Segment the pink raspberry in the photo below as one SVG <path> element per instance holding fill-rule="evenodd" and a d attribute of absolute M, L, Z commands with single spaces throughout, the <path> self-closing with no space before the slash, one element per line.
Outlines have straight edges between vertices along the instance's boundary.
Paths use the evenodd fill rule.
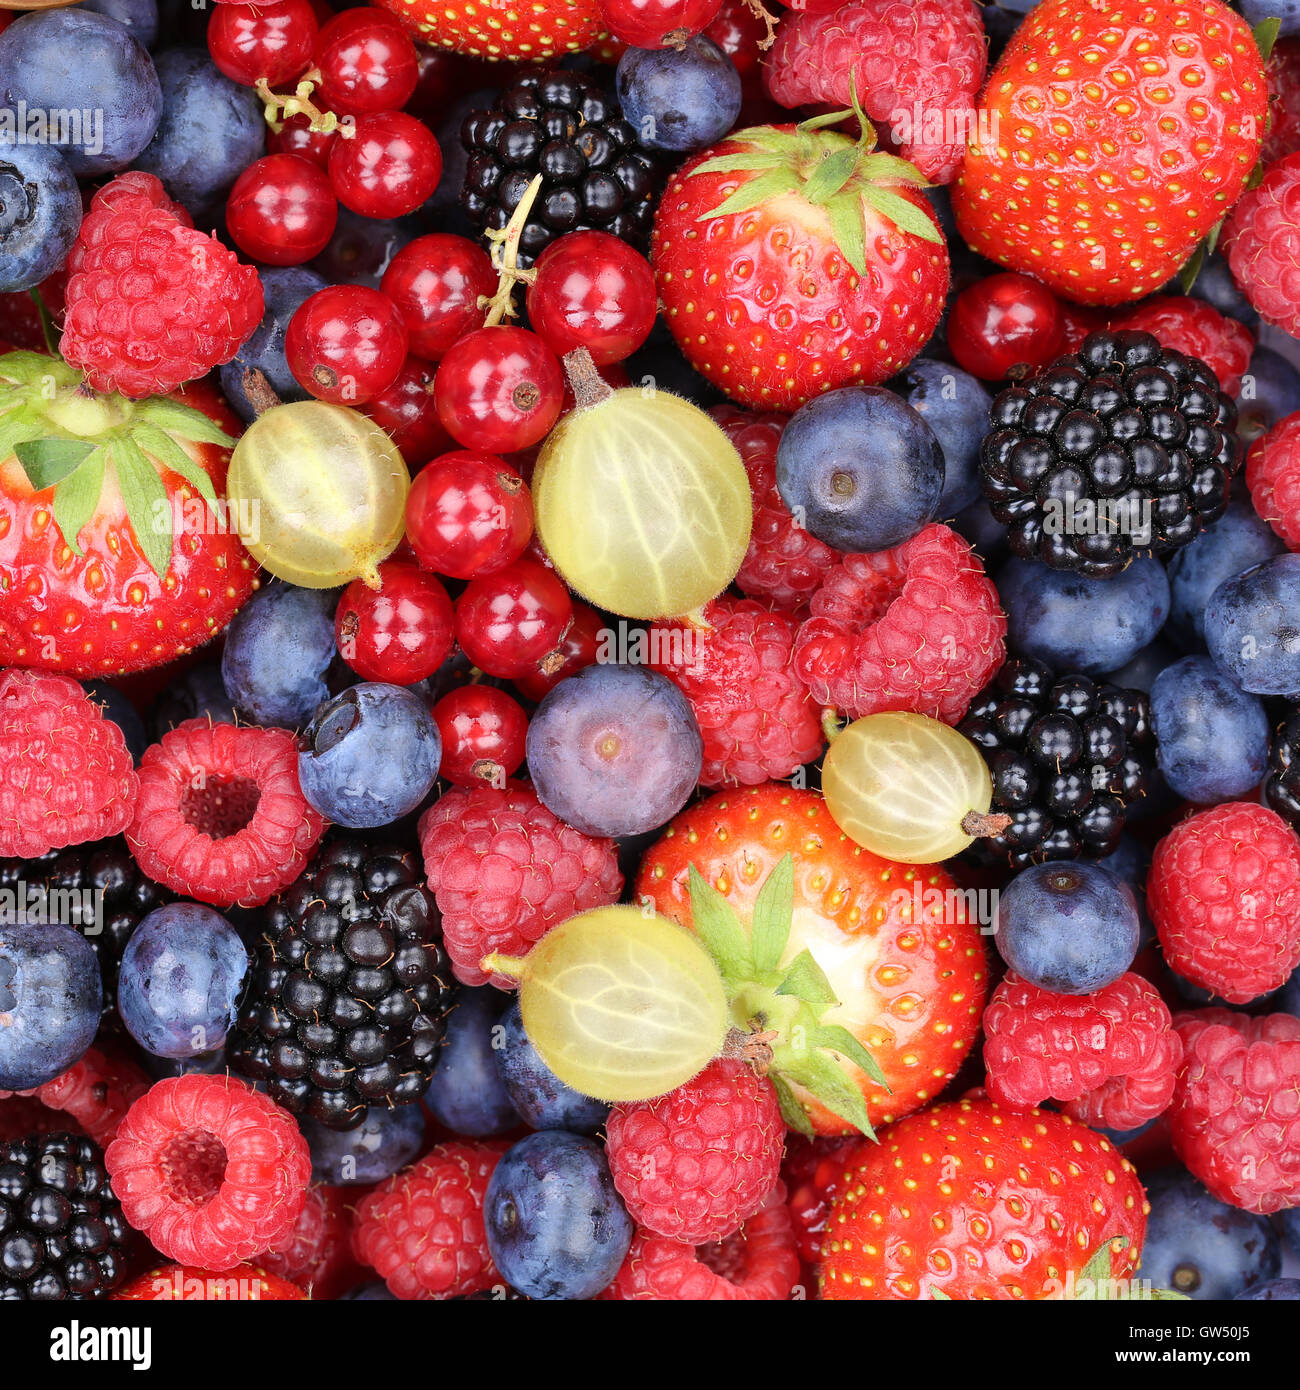
<path fill-rule="evenodd" d="M 139 783 L 120 727 L 107 719 L 78 682 L 63 676 L 10 668 L 0 676 L 0 857 L 37 858 L 50 850 L 108 837 L 122 832 L 132 819 Z"/>
<path fill-rule="evenodd" d="M 1155 336 L 1164 348 L 1199 358 L 1215 373 L 1223 390 L 1234 396 L 1240 391 L 1242 374 L 1247 370 L 1255 344 L 1254 336 L 1244 324 L 1225 316 L 1205 301 L 1184 294 L 1150 298 L 1132 310 L 1113 319 L 1110 325 L 1112 329 L 1148 332 Z"/>
<path fill-rule="evenodd" d="M 1221 242 L 1235 281 L 1261 316 L 1293 336 L 1300 334 L 1300 153 L 1290 155 L 1267 168 L 1261 183 L 1241 196 L 1229 216 Z"/>
<path fill-rule="evenodd" d="M 830 12 L 809 8 L 783 18 L 764 70 L 767 92 L 788 109 L 816 102 L 850 106 L 850 74 L 855 78 L 858 99 L 867 117 L 889 132 L 902 153 L 932 182 L 947 183 L 955 177 L 967 138 L 976 139 L 975 106 L 987 63 L 987 45 L 979 12 L 972 0 L 851 0 Z"/>
<path fill-rule="evenodd" d="M 1169 832 L 1155 847 L 1147 887 L 1147 903 L 1167 962 L 1177 973 L 1234 1004 L 1246 1003 L 1282 985 L 1300 962 L 1300 841 L 1279 814 L 1259 804 L 1233 801 L 1196 813 Z"/>
<path fill-rule="evenodd" d="M 1092 995 L 1070 996 L 1044 991 L 1010 972 L 996 989 L 984 1014 L 986 1089 L 992 1101 L 1016 1108 L 1034 1108 L 1051 1098 L 1067 1103 L 1066 1112 L 1087 1124 L 1121 1131 L 1136 1128 L 1163 1113 L 1172 1099 L 1176 1071 L 1182 1059 L 1182 1043 L 1172 1028 L 1170 1013 L 1154 987 L 1139 975 L 1128 973 Z"/>
<path fill-rule="evenodd" d="M 1261 154 L 1262 161 L 1268 165 L 1300 150 L 1300 39 L 1286 38 L 1275 43 L 1266 66 L 1269 94 L 1269 124 Z"/>
<path fill-rule="evenodd" d="M 505 788 L 479 786 L 447 792 L 420 817 L 419 832 L 426 872 L 443 920 L 444 943 L 458 978 L 467 985 L 482 985 L 489 977 L 479 969 L 479 961 L 492 952 L 522 956 L 552 927 L 581 911 L 616 902 L 623 887 L 615 842 L 596 839 L 564 824 L 541 803 L 530 785 L 511 780 Z M 495 977 L 492 981 L 506 988 L 511 982 Z"/>
<path fill-rule="evenodd" d="M 1245 477 L 1256 512 L 1269 524 L 1291 551 L 1300 550 L 1300 411 L 1281 420 L 1253 443 L 1247 457 Z"/>
<path fill-rule="evenodd" d="M 799 767 L 818 758 L 824 746 L 818 708 L 790 666 L 797 625 L 794 618 L 755 601 L 724 596 L 703 609 L 707 630 L 680 624 L 656 624 L 651 635 L 652 667 L 673 679 L 687 696 L 703 738 L 703 765 L 699 781 L 707 787 L 750 785 L 788 777 Z"/>
<path fill-rule="evenodd" d="M 258 1267 L 277 1275 L 306 1290 L 315 1299 L 336 1299 L 357 1281 L 360 1272 L 351 1248 L 353 1191 L 342 1187 L 316 1186 L 309 1189 L 297 1221 L 289 1232 L 257 1258 Z"/>
<path fill-rule="evenodd" d="M 894 549 L 866 555 L 844 554 L 810 602 L 812 615 L 800 628 L 794 650 L 794 668 L 819 704 L 832 705 L 854 718 L 895 709 L 920 713 L 954 724 L 962 719 L 971 701 L 1004 662 L 1006 625 L 996 590 L 968 543 L 945 525 L 931 524 L 915 537 Z"/>
<path fill-rule="evenodd" d="M 133 170 L 119 176 L 96 193 L 70 253 L 62 354 L 70 364 L 81 367 L 93 388 L 137 398 L 166 393 L 230 360 L 257 326 L 263 314 L 263 293 L 257 270 L 244 264 L 215 238 L 196 231 L 186 211 L 168 199 L 157 177 Z"/>

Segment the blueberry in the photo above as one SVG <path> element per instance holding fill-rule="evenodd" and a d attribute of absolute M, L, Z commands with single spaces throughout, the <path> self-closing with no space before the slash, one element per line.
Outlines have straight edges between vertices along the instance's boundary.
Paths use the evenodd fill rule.
<path fill-rule="evenodd" d="M 1300 370 L 1281 354 L 1268 348 L 1262 347 L 1256 349 L 1242 378 L 1242 387 L 1238 400 L 1239 412 L 1237 430 L 1245 441 L 1250 442 L 1265 433 L 1285 417 L 1300 410 Z"/>
<path fill-rule="evenodd" d="M 1248 25 L 1253 29 L 1265 20 L 1276 16 L 1281 22 L 1279 37 L 1285 38 L 1300 34 L 1300 0 L 1240 0 L 1239 8 Z"/>
<path fill-rule="evenodd" d="M 124 1026 L 141 1047 L 154 1055 L 171 1058 L 190 1058 L 222 1046 L 236 1017 L 237 1005 L 249 964 L 247 949 L 233 928 L 216 910 L 193 903 L 174 903 L 155 910 L 142 919 L 128 942 L 122 958 L 118 984 L 118 1008 Z"/>
<path fill-rule="evenodd" d="M 1179 653 L 1160 637 L 1136 653 L 1124 666 L 1112 672 L 1105 673 L 1105 680 L 1124 689 L 1137 689 L 1149 694 L 1155 679 L 1164 669 L 1179 658 Z"/>
<path fill-rule="evenodd" d="M 158 697 L 149 713 L 151 727 L 155 741 L 186 720 L 198 717 L 212 722 L 236 723 L 235 706 L 226 692 L 220 664 L 205 664 L 190 668 L 171 682 Z"/>
<path fill-rule="evenodd" d="M 257 724 L 296 728 L 306 723 L 320 703 L 330 696 L 325 676 L 336 653 L 334 621 L 339 595 L 333 591 L 303 589 L 285 584 L 273 584 L 256 592 L 230 622 L 221 667 L 224 690 L 235 706 Z"/>
<path fill-rule="evenodd" d="M 1096 861 L 1099 866 L 1105 868 L 1117 878 L 1128 884 L 1139 894 L 1143 892 L 1151 857 L 1151 849 L 1126 832 L 1121 837 L 1119 844 L 1111 854 Z"/>
<path fill-rule="evenodd" d="M 253 90 L 232 81 L 217 69 L 204 48 L 171 48 L 157 58 L 157 71 L 163 94 L 163 114 L 152 142 L 135 163 L 135 167 L 158 176 L 170 196 L 199 219 L 213 212 L 217 201 L 246 167 L 264 155 L 266 128 L 261 101 Z"/>
<path fill-rule="evenodd" d="M 145 1050 L 139 1052 L 141 1063 L 146 1073 L 155 1079 L 165 1079 L 188 1075 L 217 1075 L 227 1073 L 228 1069 L 225 1047 L 220 1047 L 210 1051 L 197 1054 L 193 1057 L 171 1058 L 162 1057 Z"/>
<path fill-rule="evenodd" d="M 407 220 L 399 221 L 367 218 L 340 206 L 336 228 L 329 244 L 310 264 L 311 269 L 331 283 L 359 284 L 378 289 L 383 274 L 394 255 L 417 234 Z"/>
<path fill-rule="evenodd" d="M 1038 864 L 1024 869 L 1000 892 L 995 920 L 995 944 L 1004 961 L 1023 978 L 1045 990 L 1065 994 L 1090 994 L 1119 978 L 1130 967 L 1137 950 L 1140 931 L 1139 915 L 1133 890 L 1107 870 L 1087 861 Z"/>
<path fill-rule="evenodd" d="M 609 1108 L 607 1104 L 581 1094 L 560 1081 L 541 1059 L 525 1033 L 519 1003 L 515 998 L 502 1016 L 500 1044 L 494 1056 L 503 1082 L 515 1109 L 529 1127 L 536 1130 L 562 1129 L 578 1133 L 594 1133 L 604 1124 Z"/>
<path fill-rule="evenodd" d="M 1172 557 L 1169 566 L 1170 599 L 1169 634 L 1188 651 L 1204 650 L 1204 610 L 1215 589 L 1225 581 L 1285 551 L 1285 545 L 1244 499 L 1233 499 L 1222 517 Z"/>
<path fill-rule="evenodd" d="M 1275 1214 L 1274 1220 L 1291 1254 L 1300 1257 L 1300 1207 L 1284 1209 Z"/>
<path fill-rule="evenodd" d="M 422 1108 L 418 1103 L 393 1107 L 375 1106 L 368 1109 L 360 1124 L 346 1131 L 330 1129 L 310 1119 L 301 1120 L 302 1130 L 310 1149 L 314 1180 L 336 1186 L 367 1186 L 384 1180 L 405 1167 L 423 1152 L 426 1146 L 426 1122 Z"/>
<path fill-rule="evenodd" d="M 1250 1286 L 1278 1276 L 1281 1266 L 1280 1244 L 1267 1219 L 1218 1201 L 1184 1169 L 1171 1167 L 1150 1175 L 1144 1184 L 1151 1204 L 1139 1273 L 1142 1279 L 1197 1300 L 1229 1300 Z"/>
<path fill-rule="evenodd" d="M 157 0 L 82 0 L 78 8 L 108 16 L 121 24 L 146 48 L 152 47 L 158 37 L 159 19 Z"/>
<path fill-rule="evenodd" d="M 1205 609 L 1204 629 L 1206 643 L 1215 664 L 1244 690 L 1254 694 L 1300 696 L 1300 555 L 1287 553 L 1278 556 L 1222 583 L 1211 595 Z"/>
<path fill-rule="evenodd" d="M 626 120 L 636 129 L 638 141 L 644 148 L 682 153 L 700 150 L 724 137 L 733 129 L 742 104 L 742 85 L 739 73 L 729 56 L 710 38 L 696 34 L 681 47 L 652 50 L 629 48 L 620 58 L 616 72 L 616 92 Z"/>
<path fill-rule="evenodd" d="M 530 723 L 526 740 L 526 757 L 533 784 L 541 801 L 559 818 L 589 835 L 618 837 L 639 834 L 667 823 L 682 807 L 696 786 L 702 765 L 702 741 L 697 723 L 685 696 L 674 683 L 657 673 L 626 665 L 595 664 L 561 681 L 543 698 Z"/>
<path fill-rule="evenodd" d="M 299 779 L 304 796 L 325 818 L 354 830 L 388 825 L 416 808 L 435 786 L 441 758 L 441 742 L 437 726 L 423 701 L 402 687 L 381 683 L 365 683 L 350 688 L 320 707 L 304 735 L 308 746 L 299 756 Z"/>
<path fill-rule="evenodd" d="M 39 111 L 57 129 L 48 131 L 50 143 L 61 149 L 74 175 L 91 176 L 123 169 L 142 152 L 156 133 L 164 105 L 159 77 L 144 46 L 117 20 L 79 8 L 43 10 L 18 17 L 0 36 L 0 103 L 13 112 L 22 101 L 30 115 Z"/>
<path fill-rule="evenodd" d="M 260 271 L 265 307 L 262 321 L 232 360 L 220 368 L 220 382 L 226 398 L 246 423 L 251 423 L 258 412 L 244 391 L 243 376 L 247 368 L 262 371 L 273 390 L 282 402 L 306 400 L 309 394 L 298 383 L 288 366 L 284 350 L 285 335 L 290 317 L 307 298 L 328 285 L 324 278 L 305 266 L 267 268 Z"/>
<path fill-rule="evenodd" d="M 95 1037 L 102 1008 L 102 987 L 98 959 L 91 945 L 79 932 L 60 924 L 31 924 L 0 921 L 0 1089 L 29 1090 L 57 1077 L 80 1059 Z"/>
<path fill-rule="evenodd" d="M 1300 1301 L 1300 1279 L 1290 1278 L 1275 1278 L 1256 1285 L 1237 1295 L 1234 1301 Z"/>
<path fill-rule="evenodd" d="M 1169 786 L 1182 798 L 1206 805 L 1242 795 L 1260 783 L 1268 764 L 1269 722 L 1261 700 L 1242 691 L 1219 671 L 1208 657 L 1188 656 L 1167 667 L 1154 682 L 1151 693 L 1152 720 L 1157 742 L 1157 762 Z"/>
<path fill-rule="evenodd" d="M 936 515 L 943 518 L 954 517 L 981 498 L 979 466 L 981 443 L 989 428 L 989 409 L 993 399 L 978 379 L 954 365 L 919 356 L 888 385 L 928 423 L 939 441 L 944 461 L 944 484 Z"/>
<path fill-rule="evenodd" d="M 520 1118 L 498 1068 L 498 1050 L 505 1044 L 501 1016 L 506 997 L 490 986 L 460 989 L 447 1019 L 445 1038 L 437 1067 L 425 1095 L 425 1103 L 439 1123 L 456 1134 L 477 1137 L 494 1136 L 519 1127 Z"/>
<path fill-rule="evenodd" d="M 1237 284 L 1226 258 L 1217 250 L 1205 258 L 1190 291 L 1191 295 L 1210 304 L 1225 316 L 1241 322 L 1253 331 L 1258 327 L 1260 320 L 1258 313 Z"/>
<path fill-rule="evenodd" d="M 1060 672 L 1074 671 L 1095 675 L 1122 667 L 1155 638 L 1169 613 L 1169 587 L 1164 568 L 1152 557 L 1139 557 L 1115 578 L 1092 579 L 1018 558 L 1009 559 L 998 574 L 996 584 L 1008 622 L 1008 642 L 1018 653 L 1039 659 Z"/>
<path fill-rule="evenodd" d="M 544 1131 L 518 1142 L 501 1158 L 488 1184 L 484 1210 L 488 1249 L 503 1278 L 518 1291 L 541 1301 L 591 1299 L 611 1283 L 630 1247 L 634 1226 L 613 1184 L 603 1146 L 591 1138 L 558 1131 Z"/>
<path fill-rule="evenodd" d="M 91 699 L 100 706 L 104 718 L 118 725 L 134 761 L 138 763 L 150 741 L 142 719 L 129 698 L 115 687 L 102 680 L 88 680 L 81 682 Z"/>
<path fill-rule="evenodd" d="M 778 445 L 776 476 L 779 493 L 801 525 L 822 542 L 851 553 L 870 553 L 895 547 L 914 536 L 936 515 L 944 485 L 944 454 L 934 431 L 918 412 L 883 387 L 851 386 L 817 396 L 791 416 Z"/>
<path fill-rule="evenodd" d="M 31 290 L 62 264 L 79 230 L 82 217 L 82 201 L 77 182 L 62 153 L 50 145 L 12 143 L 0 137 L 0 292 Z"/>
<path fill-rule="evenodd" d="M 340 1296 L 340 1301 L 396 1301 L 396 1297 L 382 1280 L 373 1280 L 345 1293 Z"/>

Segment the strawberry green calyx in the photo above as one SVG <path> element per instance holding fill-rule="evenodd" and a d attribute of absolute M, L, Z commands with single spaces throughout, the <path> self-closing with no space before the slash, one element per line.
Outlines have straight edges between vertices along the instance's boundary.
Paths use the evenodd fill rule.
<path fill-rule="evenodd" d="M 732 1025 L 727 1052 L 751 1063 L 773 1082 L 786 1125 L 811 1137 L 815 1130 L 793 1087 L 799 1087 L 869 1138 L 875 1138 L 862 1093 L 840 1066 L 839 1058 L 852 1062 L 888 1090 L 878 1063 L 848 1029 L 828 1018 L 840 1005 L 828 978 L 807 949 L 783 964 L 792 924 L 794 893 L 793 857 L 787 853 L 771 872 L 756 897 L 751 928 L 748 933 L 730 904 L 690 865 L 689 882 L 693 928 L 716 962 L 727 991 Z"/>
<path fill-rule="evenodd" d="M 113 476 L 143 555 L 158 577 L 165 577 L 173 551 L 172 515 L 160 470 L 176 472 L 215 510 L 218 500 L 210 477 L 178 440 L 231 447 L 235 441 L 202 412 L 163 397 L 138 401 L 90 390 L 79 371 L 58 358 L 27 351 L 16 351 L 0 356 L 0 461 L 14 454 L 35 491 L 53 489 L 52 516 L 70 550 L 81 557 L 80 532 L 95 514 L 108 476 Z"/>
<path fill-rule="evenodd" d="M 1150 1286 L 1149 1282 L 1126 1278 L 1115 1278 L 1112 1274 L 1112 1255 L 1121 1253 L 1130 1245 L 1127 1236 L 1115 1236 L 1102 1241 L 1064 1296 L 1072 1301 L 1188 1301 L 1187 1296 L 1177 1291 Z"/>

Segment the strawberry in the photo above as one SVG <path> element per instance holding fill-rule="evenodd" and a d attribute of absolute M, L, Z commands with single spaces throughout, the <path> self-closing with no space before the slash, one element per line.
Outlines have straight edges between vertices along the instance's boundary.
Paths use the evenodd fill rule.
<path fill-rule="evenodd" d="M 658 206 L 651 256 L 668 325 L 684 355 L 701 374 L 736 400 L 755 409 L 792 411 L 816 394 L 854 383 L 878 384 L 897 373 L 922 349 L 938 323 L 949 281 L 948 254 L 932 210 L 920 190 L 925 181 L 913 166 L 892 155 L 873 152 L 875 133 L 864 116 L 860 142 L 822 127 L 853 112 L 817 117 L 799 126 L 762 126 L 741 130 L 685 164 L 673 177 Z"/>
<path fill-rule="evenodd" d="M 111 1298 L 120 1301 L 300 1301 L 308 1297 L 301 1288 L 276 1274 L 251 1265 L 238 1265 L 228 1270 L 217 1272 L 192 1266 L 172 1263 L 157 1266 L 117 1291 Z"/>
<path fill-rule="evenodd" d="M 490 60 L 554 60 L 567 53 L 582 52 L 607 37 L 599 0 L 536 0 L 524 7 L 511 0 L 476 0 L 468 5 L 449 0 L 376 0 L 379 5 L 397 15 L 421 44 L 449 49 L 468 56 Z"/>
<path fill-rule="evenodd" d="M 1265 131 L 1268 93 L 1260 53 L 1246 23 L 1218 0 L 1043 0 L 1018 28 L 988 81 L 983 98 L 994 139 L 969 145 L 952 196 L 959 231 L 976 251 L 1009 268 L 1034 274 L 1063 296 L 1085 303 L 1116 304 L 1140 298 L 1164 285 L 1231 208 L 1254 170 Z"/>
<path fill-rule="evenodd" d="M 793 864 L 789 935 L 778 958 L 782 968 L 816 979 L 823 998 L 839 1001 L 827 1014 L 841 1029 L 841 1041 L 828 1044 L 861 1099 L 870 1124 L 889 1122 L 920 1107 L 942 1090 L 974 1043 L 986 987 L 984 951 L 977 927 L 965 919 L 963 898 L 945 895 L 955 884 L 941 868 L 890 863 L 855 844 L 836 827 L 819 793 L 771 781 L 758 787 L 716 794 L 681 813 L 642 860 L 635 897 L 702 936 L 727 975 L 728 950 L 718 950 L 716 925 L 700 919 L 701 900 L 717 915 L 708 893 L 733 910 L 756 955 L 761 953 L 760 890 L 787 856 Z M 851 1132 L 854 1120 L 810 1095 L 796 1064 L 779 1090 L 787 1123 L 806 1132 L 833 1135 Z M 791 1031 L 786 1015 L 789 987 L 729 979 L 736 1025 Z M 858 1054 L 865 1048 L 879 1073 L 874 1079 Z M 778 1071 L 784 1061 L 780 1037 L 773 1042 Z M 692 866 L 704 880 L 692 891 Z"/>
<path fill-rule="evenodd" d="M 79 371 L 56 358 L 25 351 L 0 356 L 0 666 L 34 667 L 80 678 L 139 671 L 169 662 L 220 633 L 256 585 L 256 567 L 236 533 L 236 521 L 221 501 L 234 419 L 200 383 L 187 393 L 136 401 L 88 390 Z"/>
<path fill-rule="evenodd" d="M 1066 1117 L 1044 1111 L 1005 1109 L 986 1099 L 965 1099 L 932 1107 L 883 1131 L 879 1145 L 861 1144 L 845 1163 L 843 1180 L 837 1184 L 822 1249 L 821 1297 L 828 1300 L 925 1299 L 1030 1299 L 1099 1296 L 1096 1281 L 1128 1279 L 1139 1264 L 1149 1207 L 1133 1167 L 1105 1138 Z"/>

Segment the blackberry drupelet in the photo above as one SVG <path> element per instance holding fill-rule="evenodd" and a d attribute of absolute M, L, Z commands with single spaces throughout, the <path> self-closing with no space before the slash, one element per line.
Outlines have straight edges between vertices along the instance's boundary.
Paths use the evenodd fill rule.
<path fill-rule="evenodd" d="M 575 71 L 525 73 L 499 94 L 491 109 L 470 111 L 462 125 L 461 138 L 469 156 L 462 193 L 462 203 L 480 230 L 502 230 L 532 179 L 540 173 L 544 179 L 521 235 L 518 262 L 528 267 L 551 241 L 573 230 L 594 229 L 611 233 L 644 250 L 650 227 L 654 166 L 651 156 L 638 145 L 634 128 L 622 117 L 616 98 L 591 78 Z"/>
<path fill-rule="evenodd" d="M 61 922 L 80 929 L 98 956 L 103 984 L 105 1021 L 118 1026 L 116 996 L 118 971 L 123 951 L 136 926 L 149 912 L 174 900 L 172 893 L 143 874 L 122 837 L 52 851 L 34 860 L 0 859 L 0 922 L 11 905 L 35 919 Z"/>
<path fill-rule="evenodd" d="M 1152 764 L 1153 744 L 1148 697 L 1142 692 L 1099 683 L 1077 673 L 1056 678 L 1046 665 L 1028 658 L 1011 658 L 975 701 L 959 729 L 982 750 L 993 780 L 992 812 L 1009 814 L 1012 824 L 996 836 L 975 842 L 971 853 L 987 862 L 1009 862 L 1015 869 L 1050 860 L 1105 857 L 1116 849 L 1125 821 L 1125 807 L 1144 794 Z"/>
<path fill-rule="evenodd" d="M 1236 408 L 1209 367 L 1198 359 L 1165 349 L 1146 332 L 1092 333 L 1077 350 L 995 397 L 990 413 L 990 432 L 983 441 L 980 467 L 983 490 L 995 518 L 1008 526 L 1008 544 L 1015 555 L 1096 578 L 1114 576 L 1139 552 L 1167 553 L 1189 543 L 1226 509 L 1230 482 L 1242 463 L 1242 446 L 1235 432 Z"/>
<path fill-rule="evenodd" d="M 399 847 L 340 834 L 327 842 L 301 877 L 267 906 L 264 932 L 228 1052 L 233 1068 L 265 1084 L 271 1098 L 295 1115 L 307 1115 L 332 1129 L 354 1129 L 372 1104 L 401 1105 L 420 1101 L 437 1063 L 450 996 L 451 973 L 440 943 L 441 921 L 417 854 Z"/>
<path fill-rule="evenodd" d="M 1267 804 L 1294 827 L 1300 830 L 1300 711 L 1294 711 L 1274 731 L 1269 750 L 1269 771 L 1264 782 L 1264 793 Z"/>
<path fill-rule="evenodd" d="M 99 1146 L 87 1137 L 54 1132 L 0 1143 L 0 1300 L 86 1300 L 106 1297 L 125 1277 L 132 1233 L 114 1194 Z"/>

